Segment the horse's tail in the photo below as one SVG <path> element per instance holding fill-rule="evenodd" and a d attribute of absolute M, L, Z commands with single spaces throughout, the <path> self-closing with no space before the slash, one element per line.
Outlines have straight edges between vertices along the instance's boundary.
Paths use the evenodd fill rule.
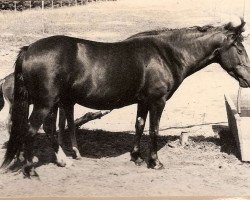
<path fill-rule="evenodd" d="M 3 84 L 5 81 L 5 79 L 1 79 L 0 82 L 0 112 L 2 110 L 5 104 L 3 92 Z"/>
<path fill-rule="evenodd" d="M 14 80 L 14 98 L 12 106 L 12 111 L 11 118 L 12 124 L 10 132 L 10 137 L 7 145 L 7 149 L 5 155 L 4 160 L 1 166 L 3 169 L 3 167 L 7 167 L 14 158 L 16 154 L 20 151 L 23 143 L 24 137 L 26 136 L 28 127 L 29 104 L 28 101 L 28 92 L 24 82 L 22 70 L 22 65 L 25 53 L 29 47 L 25 46 L 23 47 L 22 47 L 17 57 L 17 59 L 15 63 Z"/>

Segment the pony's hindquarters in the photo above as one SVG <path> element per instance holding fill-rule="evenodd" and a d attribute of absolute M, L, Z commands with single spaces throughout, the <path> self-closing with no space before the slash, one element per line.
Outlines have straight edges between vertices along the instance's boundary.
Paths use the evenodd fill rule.
<path fill-rule="evenodd" d="M 24 83 L 22 72 L 22 64 L 24 55 L 27 50 L 28 47 L 23 47 L 20 51 L 17 58 L 15 65 L 15 71 L 14 75 L 15 79 L 14 84 L 14 99 L 12 107 L 12 114 L 11 118 L 12 124 L 10 132 L 10 137 L 8 143 L 7 148 L 2 166 L 3 167 L 5 167 L 10 164 L 10 163 L 14 158 L 16 154 L 20 151 L 22 147 L 23 141 L 27 133 L 28 121 L 29 109 L 28 96 L 28 92 L 26 87 Z"/>

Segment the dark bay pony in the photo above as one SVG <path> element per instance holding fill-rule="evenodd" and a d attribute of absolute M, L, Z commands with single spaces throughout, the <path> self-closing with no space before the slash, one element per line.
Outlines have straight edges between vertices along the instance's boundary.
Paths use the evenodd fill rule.
<path fill-rule="evenodd" d="M 209 26 L 167 30 L 146 34 L 142 37 L 137 37 L 115 43 L 104 43 L 63 36 L 55 36 L 43 39 L 21 49 L 15 64 L 15 74 L 14 99 L 10 137 L 2 167 L 6 166 L 11 162 L 23 143 L 25 144 L 25 154 L 26 164 L 23 171 L 26 176 L 35 175 L 32 160 L 32 153 L 34 136 L 46 117 L 57 108 L 60 103 L 65 111 L 70 130 L 74 133 L 74 118 L 73 107 L 75 103 L 94 109 L 109 110 L 137 103 L 136 131 L 134 147 L 131 152 L 131 160 L 139 165 L 143 160 L 140 154 L 140 142 L 148 112 L 149 112 L 150 128 L 149 134 L 151 139 L 148 163 L 149 168 L 159 169 L 163 166 L 157 155 L 157 137 L 159 130 L 160 118 L 166 102 L 173 94 L 186 77 L 212 63 L 219 63 L 228 73 L 239 81 L 241 87 L 250 87 L 250 63 L 242 41 L 242 34 L 245 21 L 238 25 L 233 27 L 232 23 L 215 27 Z M 60 147 L 57 143 L 54 147 L 59 164 L 65 158 Z M 28 120 L 28 103 L 30 99 L 34 104 L 34 108 Z"/>

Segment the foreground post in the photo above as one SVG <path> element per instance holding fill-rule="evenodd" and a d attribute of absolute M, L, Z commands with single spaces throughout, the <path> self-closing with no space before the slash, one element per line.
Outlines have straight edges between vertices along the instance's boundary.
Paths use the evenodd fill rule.
<path fill-rule="evenodd" d="M 189 144 L 189 140 L 188 142 L 189 137 L 189 133 L 185 132 L 182 132 L 180 138 L 180 142 L 182 146 L 185 146 Z"/>

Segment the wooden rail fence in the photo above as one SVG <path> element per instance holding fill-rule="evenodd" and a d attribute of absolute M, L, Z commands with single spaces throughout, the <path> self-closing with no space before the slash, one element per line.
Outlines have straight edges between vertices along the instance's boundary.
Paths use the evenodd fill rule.
<path fill-rule="evenodd" d="M 89 2 L 106 1 L 106 0 L 29 0 L 25 1 L 21 0 L 17 1 L 9 0 L 0 0 L 0 10 L 5 10 L 20 11 L 30 9 L 45 9 L 49 8 L 52 9 L 67 6 L 79 6 L 84 5 Z M 109 1 L 117 1 L 115 0 L 107 0 Z"/>

